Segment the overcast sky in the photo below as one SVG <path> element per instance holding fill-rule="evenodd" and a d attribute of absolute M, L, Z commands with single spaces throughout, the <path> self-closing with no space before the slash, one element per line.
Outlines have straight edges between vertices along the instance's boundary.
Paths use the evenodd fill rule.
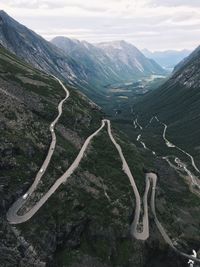
<path fill-rule="evenodd" d="M 117 40 L 125 40 L 131 42 L 139 48 L 147 48 L 151 50 L 184 49 L 193 49 L 200 44 L 200 0 L 0 0 L 0 8 L 19 21 L 49 40 L 56 36 L 65 36 L 91 42 L 97 42 Z"/>

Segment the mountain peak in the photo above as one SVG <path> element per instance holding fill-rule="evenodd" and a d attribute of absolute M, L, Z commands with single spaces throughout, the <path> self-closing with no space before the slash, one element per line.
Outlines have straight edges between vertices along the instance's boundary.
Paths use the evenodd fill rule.
<path fill-rule="evenodd" d="M 114 41 L 106 42 L 102 42 L 98 44 L 96 44 L 102 47 L 112 47 L 117 49 L 121 49 L 123 46 L 129 44 L 123 40 L 118 40 Z"/>
<path fill-rule="evenodd" d="M 0 22 L 5 20 L 6 17 L 9 17 L 7 13 L 3 10 L 0 10 Z"/>
<path fill-rule="evenodd" d="M 126 44 L 127 42 L 123 40 L 117 40 L 110 43 L 114 43 L 122 45 Z"/>
<path fill-rule="evenodd" d="M 4 19 L 12 19 L 4 10 L 0 10 L 0 17 Z"/>
<path fill-rule="evenodd" d="M 54 37 L 51 41 L 52 42 L 55 40 L 64 41 L 65 42 L 69 41 L 72 42 L 79 43 L 80 41 L 76 39 L 67 37 L 65 36 L 58 36 Z"/>
<path fill-rule="evenodd" d="M 114 83 L 125 79 L 128 80 L 134 77 L 142 76 L 154 73 L 160 74 L 164 72 L 161 68 L 144 57 L 142 53 L 135 47 L 133 45 L 122 40 L 106 43 L 101 48 L 101 45 L 95 46 L 85 41 L 80 41 L 60 36 L 53 39 L 50 43 L 37 34 L 8 16 L 3 13 L 0 30 L 0 43 L 10 51 L 26 61 L 32 64 L 37 68 L 41 69 L 46 72 L 62 77 L 72 84 L 75 82 L 82 85 L 85 87 L 86 82 L 90 83 L 94 81 L 96 87 L 97 81 L 99 87 L 103 87 L 105 84 Z"/>
<path fill-rule="evenodd" d="M 17 27 L 15 26 L 20 25 L 20 23 L 19 23 L 5 12 L 4 10 L 0 10 L 0 19 L 1 25 L 2 23 L 11 25 Z"/>
<path fill-rule="evenodd" d="M 4 10 L 0 10 L 0 15 L 7 15 L 8 17 L 8 15 Z"/>

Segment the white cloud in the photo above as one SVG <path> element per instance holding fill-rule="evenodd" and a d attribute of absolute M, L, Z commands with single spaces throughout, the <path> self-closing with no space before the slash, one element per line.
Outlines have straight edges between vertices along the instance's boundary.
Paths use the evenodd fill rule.
<path fill-rule="evenodd" d="M 48 39 L 58 35 L 62 35 L 75 38 L 85 39 L 89 41 L 106 41 L 120 39 L 124 39 L 132 42 L 139 47 L 146 47 L 152 49 L 177 49 L 186 48 L 191 49 L 199 44 L 197 32 L 200 27 L 200 8 L 200 1 L 198 0 L 117 0 L 62 0 L 5 0 L 1 0 L 1 7 L 12 16 Z"/>

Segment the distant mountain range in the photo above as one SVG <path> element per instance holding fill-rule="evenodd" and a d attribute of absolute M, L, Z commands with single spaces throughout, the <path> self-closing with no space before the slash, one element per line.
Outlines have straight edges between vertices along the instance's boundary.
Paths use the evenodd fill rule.
<path fill-rule="evenodd" d="M 120 72 L 125 74 L 126 72 L 127 78 L 136 74 L 139 76 L 143 75 L 156 74 L 164 74 L 163 70 L 154 60 L 146 58 L 142 53 L 141 51 L 131 44 L 124 41 L 116 41 L 114 42 L 110 42 L 97 44 L 97 48 L 98 46 L 114 63 L 116 67 Z"/>
<path fill-rule="evenodd" d="M 173 70 L 174 67 L 181 61 L 189 55 L 192 51 L 188 50 L 184 50 L 178 51 L 174 50 L 158 51 L 152 52 L 147 49 L 143 49 L 142 51 L 145 56 L 149 58 L 153 59 L 164 68 L 166 69 Z"/>
<path fill-rule="evenodd" d="M 93 95 L 95 90 L 96 90 L 95 94 L 99 93 L 99 89 L 108 84 L 119 82 L 127 80 L 131 80 L 153 74 L 162 74 L 166 72 L 155 62 L 147 58 L 134 46 L 123 41 L 113 43 L 93 45 L 88 43 L 61 37 L 56 38 L 50 42 L 47 41 L 33 31 L 22 25 L 9 16 L 4 11 L 0 11 L 0 43 L 7 49 L 37 68 L 65 79 L 69 84 L 77 86 L 89 95 Z"/>
<path fill-rule="evenodd" d="M 68 38 L 64 37 L 57 37 L 52 40 L 53 44 L 60 48 L 68 55 L 69 55 L 78 62 L 84 64 L 85 68 L 91 68 L 99 78 L 104 77 L 104 81 L 112 79 L 118 81 L 122 80 L 133 79 L 133 77 L 141 77 L 145 75 L 156 74 L 163 74 L 164 72 L 162 68 L 158 64 L 152 60 L 147 59 L 135 46 L 124 41 L 118 41 L 105 43 L 95 44 L 91 44 L 84 41 L 72 40 Z"/>
<path fill-rule="evenodd" d="M 66 54 L 70 54 L 75 60 L 84 64 L 85 68 L 94 69 L 96 76 L 102 77 L 106 80 L 110 79 L 119 81 L 122 80 L 133 79 L 133 77 L 141 77 L 146 75 L 155 74 L 163 74 L 164 72 L 162 68 L 158 64 L 152 60 L 147 59 L 135 46 L 124 41 L 118 41 L 105 43 L 95 44 L 91 44 L 84 41 L 72 40 L 68 38 L 60 36 L 62 37 L 57 37 L 52 40 L 52 43 L 63 50 Z"/>

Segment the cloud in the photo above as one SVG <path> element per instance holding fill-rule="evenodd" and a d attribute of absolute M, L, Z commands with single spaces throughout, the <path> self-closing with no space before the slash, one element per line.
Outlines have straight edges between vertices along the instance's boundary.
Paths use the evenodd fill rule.
<path fill-rule="evenodd" d="M 199 0 L 144 0 L 103 0 L 99 1 L 89 0 L 33 0 L 29 1 L 25 0 L 1 0 L 1 8 L 8 12 L 12 16 L 30 28 L 34 30 L 46 38 L 50 39 L 57 35 L 61 35 L 94 42 L 124 39 L 133 43 L 140 48 L 146 47 L 150 49 L 177 49 L 186 48 L 191 49 L 198 45 L 198 37 L 200 26 L 200 9 L 197 8 L 200 4 Z"/>
<path fill-rule="evenodd" d="M 167 0 L 163 1 L 157 0 L 152 0 L 151 2 L 158 5 L 167 6 L 191 6 L 195 7 L 196 6 L 200 6 L 200 1 L 198 0 Z"/>

